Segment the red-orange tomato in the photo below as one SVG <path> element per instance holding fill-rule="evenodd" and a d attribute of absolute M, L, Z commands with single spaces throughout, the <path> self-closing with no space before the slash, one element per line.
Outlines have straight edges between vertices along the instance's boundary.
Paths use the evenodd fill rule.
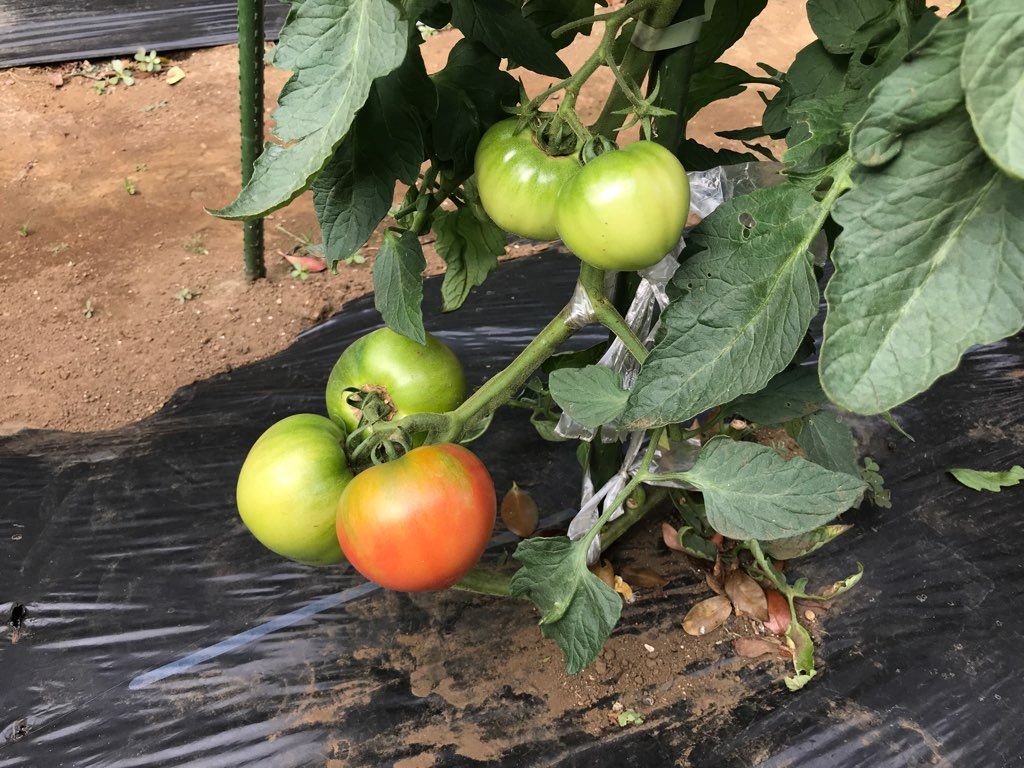
<path fill-rule="evenodd" d="M 451 586 L 476 564 L 487 545 L 496 518 L 496 497 L 492 480 L 483 463 L 466 448 L 455 444 L 420 446 L 399 459 L 370 468 L 357 475 L 346 487 L 338 502 L 337 531 L 340 545 L 352 565 L 369 580 L 389 589 L 408 592 L 439 590 Z"/>

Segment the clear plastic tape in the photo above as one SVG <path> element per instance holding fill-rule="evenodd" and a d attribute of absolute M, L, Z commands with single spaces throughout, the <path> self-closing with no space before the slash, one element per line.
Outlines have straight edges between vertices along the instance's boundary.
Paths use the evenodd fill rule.
<path fill-rule="evenodd" d="M 631 435 L 622 467 L 607 483 L 587 499 L 568 526 L 567 536 L 573 540 L 578 540 L 591 530 L 600 516 L 615 499 L 629 480 L 637 471 L 636 467 L 644 441 L 644 432 L 636 432 Z M 587 558 L 588 565 L 597 562 L 601 552 L 600 534 L 598 534 L 588 549 Z M 589 471 L 584 471 L 584 488 L 593 487 Z M 623 515 L 621 506 L 611 514 L 610 521 Z"/>

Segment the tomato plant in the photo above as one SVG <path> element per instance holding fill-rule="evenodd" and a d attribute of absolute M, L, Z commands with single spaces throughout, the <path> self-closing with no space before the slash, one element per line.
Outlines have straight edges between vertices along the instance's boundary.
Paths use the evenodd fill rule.
<path fill-rule="evenodd" d="M 338 499 L 352 477 L 343 447 L 344 431 L 325 417 L 313 414 L 297 414 L 281 420 L 265 431 L 253 446 L 245 460 L 238 479 L 236 495 L 238 511 L 246 527 L 267 548 L 279 554 L 302 563 L 322 565 L 339 563 L 344 560 L 334 529 Z"/>
<path fill-rule="evenodd" d="M 593 4 L 549 0 L 304 0 L 292 8 L 273 62 L 293 72 L 275 114 L 276 141 L 261 156 L 236 200 L 216 214 L 231 219 L 253 219 L 275 211 L 309 188 L 323 234 L 325 258 L 335 264 L 352 256 L 391 214 L 374 260 L 375 302 L 390 332 L 387 350 L 332 387 L 335 416 L 351 426 L 343 391 L 380 385 L 397 408 L 391 418 L 366 419 L 345 447 L 360 460 L 377 462 L 349 486 L 352 499 L 376 497 L 351 514 L 363 542 L 367 575 L 378 561 L 393 563 L 376 577 L 387 583 L 398 551 L 417 552 L 414 583 L 389 582 L 404 589 L 450 584 L 479 555 L 481 524 L 456 569 L 445 545 L 458 524 L 428 513 L 440 493 L 408 467 L 478 436 L 507 403 L 526 410 L 545 440 L 577 439 L 587 488 L 595 493 L 574 520 L 574 537 L 525 538 L 515 550 L 516 573 L 495 572 L 487 592 L 532 600 L 542 616 L 541 631 L 561 646 L 569 671 L 577 673 L 596 657 L 623 610 L 621 597 L 587 568 L 599 554 L 659 504 L 672 521 L 660 540 L 672 549 L 730 570 L 750 589 L 750 579 L 773 597 L 773 626 L 784 628 L 795 671 L 785 682 L 797 690 L 815 676 L 813 641 L 797 615 L 796 601 L 831 599 L 856 584 L 860 571 L 819 594 L 777 567 L 832 542 L 847 526 L 833 521 L 865 499 L 888 504 L 878 465 L 861 455 L 847 415 L 878 416 L 895 423 L 890 411 L 926 389 L 975 345 L 992 344 L 1024 327 L 1024 122 L 1014 97 L 1024 77 L 1024 9 L 1019 0 L 971 0 L 949 14 L 916 0 L 807 0 L 807 20 L 816 37 L 785 70 L 747 72 L 721 60 L 768 1 L 637 0 L 594 14 Z M 434 354 L 425 328 L 423 237 L 432 232 L 444 270 L 442 311 L 454 311 L 497 269 L 507 233 L 550 238 L 554 231 L 580 258 L 579 280 L 565 304 L 507 366 L 463 399 L 410 402 L 383 374 L 421 376 L 417 355 Z M 687 122 L 707 106 L 753 85 L 766 103 L 754 126 L 718 131 L 714 147 L 687 137 Z M 681 167 L 705 184 L 737 187 L 680 240 L 689 196 Z M 416 24 L 449 23 L 462 36 L 439 71 L 427 72 Z M 614 83 L 595 121 L 577 109 L 581 89 L 602 69 Z M 585 325 L 605 326 L 613 339 L 592 352 L 559 353 L 560 347 Z M 557 52 L 579 35 L 592 33 L 591 54 L 570 73 Z M 555 81 L 539 93 L 526 93 L 507 69 L 523 66 Z M 455 376 L 444 363 L 412 394 L 439 399 L 435 384 Z M 384 497 L 384 477 L 410 490 L 399 500 Z M 619 129 L 639 123 L 641 140 L 630 144 Z M 826 299 L 820 345 L 810 329 Z M 782 599 L 791 621 L 777 621 Z"/>
<path fill-rule="evenodd" d="M 415 448 L 401 458 L 367 469 L 348 484 L 339 501 L 337 515 L 337 537 L 349 561 L 368 579 L 390 589 L 411 592 L 438 590 L 452 586 L 476 564 L 487 545 L 496 518 L 496 499 L 493 483 L 483 463 L 467 449 L 457 444 L 442 444 Z"/>
<path fill-rule="evenodd" d="M 463 401 L 465 394 L 465 380 L 461 364 L 449 348 L 432 335 L 426 335 L 426 344 L 419 344 L 387 328 L 380 328 L 358 339 L 343 351 L 332 370 L 326 386 L 326 406 L 330 418 L 350 432 L 357 428 L 361 413 L 359 406 L 370 392 L 378 394 L 387 411 L 384 415 L 389 419 L 425 412 L 442 412 L 454 409 Z"/>

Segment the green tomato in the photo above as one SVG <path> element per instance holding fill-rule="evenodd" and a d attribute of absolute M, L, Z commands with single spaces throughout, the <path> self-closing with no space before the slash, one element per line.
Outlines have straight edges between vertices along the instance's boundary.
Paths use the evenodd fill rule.
<path fill-rule="evenodd" d="M 558 237 L 555 221 L 555 204 L 562 186 L 580 170 L 576 156 L 550 156 L 536 144 L 529 129 L 516 133 L 517 118 L 497 122 L 482 137 L 476 152 L 474 166 L 480 198 L 485 210 L 494 222 L 507 231 L 533 240 L 552 240 Z"/>
<path fill-rule="evenodd" d="M 236 490 L 237 507 L 243 523 L 264 546 L 278 554 L 302 563 L 318 565 L 339 563 L 345 559 L 336 536 L 336 510 L 342 491 L 353 478 L 343 448 L 345 432 L 326 417 L 313 414 L 297 414 L 281 420 L 265 431 L 252 447 L 241 469 Z"/>
<path fill-rule="evenodd" d="M 688 214 L 690 191 L 686 173 L 676 157 L 667 149 L 651 141 L 638 141 L 622 149 L 603 153 L 587 163 L 561 190 L 556 209 L 557 231 L 567 247 L 582 261 L 600 269 L 627 271 L 644 269 L 656 263 L 677 244 L 683 232 Z"/>
<path fill-rule="evenodd" d="M 387 328 L 381 328 L 355 341 L 341 354 L 329 377 L 326 393 L 327 410 L 332 420 L 352 432 L 361 418 L 359 409 L 347 401 L 353 389 L 361 392 L 378 391 L 394 409 L 393 419 L 416 413 L 441 413 L 458 407 L 465 398 L 466 386 L 461 364 L 453 352 L 430 333 L 424 346 Z"/>

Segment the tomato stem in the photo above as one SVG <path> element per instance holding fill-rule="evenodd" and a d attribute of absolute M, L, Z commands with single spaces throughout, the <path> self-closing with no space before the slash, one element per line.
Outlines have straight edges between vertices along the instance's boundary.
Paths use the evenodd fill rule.
<path fill-rule="evenodd" d="M 486 595 L 507 597 L 511 595 L 511 576 L 482 568 L 476 567 L 466 573 L 460 581 L 453 585 L 452 589 L 472 592 Z"/>
<path fill-rule="evenodd" d="M 637 361 L 643 364 L 649 353 L 644 343 L 629 326 L 605 293 L 605 271 L 583 263 L 580 274 L 580 283 L 587 295 L 593 308 L 595 320 L 618 337 Z"/>
<path fill-rule="evenodd" d="M 627 508 L 622 516 L 610 522 L 602 533 L 601 540 L 601 550 L 605 551 L 628 531 L 632 526 L 638 522 L 648 513 L 668 497 L 668 489 L 663 487 L 652 487 L 643 503 L 632 509 Z"/>

